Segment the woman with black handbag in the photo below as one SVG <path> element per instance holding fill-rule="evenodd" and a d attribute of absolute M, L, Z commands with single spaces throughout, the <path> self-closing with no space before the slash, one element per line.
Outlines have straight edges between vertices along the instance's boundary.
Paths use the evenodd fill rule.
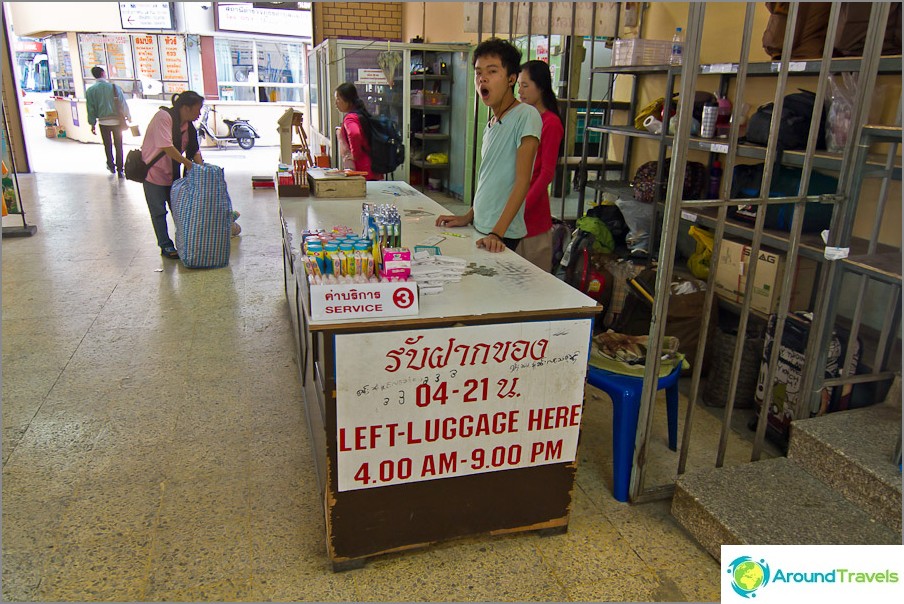
<path fill-rule="evenodd" d="M 176 260 L 180 257 L 172 240 L 169 236 L 166 218 L 167 206 L 171 199 L 171 188 L 174 181 L 180 177 L 180 163 L 186 173 L 196 163 L 200 165 L 203 161 L 200 153 L 197 132 L 192 122 L 199 118 L 204 98 L 194 91 L 186 91 L 172 96 L 172 107 L 160 109 L 150 121 L 141 148 L 142 158 L 149 167 L 143 186 L 152 222 L 162 256 Z M 163 154 L 172 161 L 159 161 Z"/>

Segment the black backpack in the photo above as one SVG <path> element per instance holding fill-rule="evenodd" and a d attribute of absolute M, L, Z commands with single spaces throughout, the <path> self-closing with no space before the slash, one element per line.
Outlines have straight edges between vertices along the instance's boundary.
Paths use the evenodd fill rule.
<path fill-rule="evenodd" d="M 402 136 L 396 124 L 386 116 L 371 116 L 369 120 L 370 130 L 370 151 L 372 171 L 378 174 L 390 174 L 403 163 L 405 158 L 405 149 Z"/>
<path fill-rule="evenodd" d="M 784 98 L 777 145 L 779 150 L 804 150 L 806 146 L 815 103 L 815 94 L 808 91 L 802 90 L 797 93 L 789 94 Z M 759 107 L 749 120 L 745 139 L 750 143 L 761 145 L 766 145 L 768 140 L 774 104 L 768 103 Z M 823 109 L 817 137 L 816 150 L 826 149 L 824 126 L 827 112 Z"/>

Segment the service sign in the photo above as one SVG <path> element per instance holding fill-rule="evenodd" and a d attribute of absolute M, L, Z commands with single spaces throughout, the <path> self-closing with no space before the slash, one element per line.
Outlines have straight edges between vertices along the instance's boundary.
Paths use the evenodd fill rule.
<path fill-rule="evenodd" d="M 121 25 L 123 29 L 173 29 L 173 22 L 172 13 L 169 2 L 118 2 L 121 19 Z"/>
<path fill-rule="evenodd" d="M 575 461 L 582 411 L 591 321 L 586 319 L 344 335 L 336 335 L 337 429 L 338 491 L 347 491 Z"/>
<path fill-rule="evenodd" d="M 418 312 L 418 291 L 416 282 L 382 282 L 348 285 L 310 285 L 311 309 L 311 319 L 316 320 L 341 320 L 359 318 L 373 318 L 399 316 L 416 316 Z"/>

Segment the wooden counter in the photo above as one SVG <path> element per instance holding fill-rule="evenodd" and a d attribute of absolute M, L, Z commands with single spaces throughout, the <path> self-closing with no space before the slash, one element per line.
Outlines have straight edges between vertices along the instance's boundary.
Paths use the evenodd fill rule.
<path fill-rule="evenodd" d="M 508 250 L 495 255 L 475 247 L 478 235 L 472 228 L 435 228 L 435 217 L 448 211 L 402 182 L 367 182 L 367 199 L 281 199 L 285 282 L 327 527 L 327 548 L 335 571 L 362 565 L 368 557 L 466 535 L 534 530 L 566 531 L 571 506 L 588 350 L 593 318 L 601 309 L 596 302 Z M 460 283 L 448 284 L 440 295 L 420 296 L 418 316 L 326 322 L 310 320 L 306 279 L 297 263 L 303 230 L 346 225 L 360 232 L 361 203 L 396 204 L 403 218 L 402 241 L 409 248 L 434 235 L 454 232 L 439 244 L 443 254 L 465 259 L 470 265 Z"/>

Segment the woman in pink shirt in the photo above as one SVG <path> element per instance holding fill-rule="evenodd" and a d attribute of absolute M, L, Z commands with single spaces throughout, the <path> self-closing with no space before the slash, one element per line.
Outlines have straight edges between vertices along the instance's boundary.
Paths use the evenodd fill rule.
<path fill-rule="evenodd" d="M 551 76 L 548 64 L 539 60 L 533 60 L 522 64 L 519 79 L 519 94 L 521 102 L 534 106 L 541 115 L 542 123 L 541 136 L 528 191 L 525 200 L 524 218 L 528 233 L 518 245 L 515 252 L 549 273 L 552 267 L 552 221 L 548 188 L 554 176 L 564 131 L 563 123 L 558 111 L 558 102 L 552 87 Z"/>
<path fill-rule="evenodd" d="M 203 163 L 199 147 L 197 132 L 192 122 L 199 118 L 204 99 L 196 92 L 190 90 L 172 95 L 172 107 L 159 109 L 148 125 L 141 149 L 144 162 L 150 166 L 143 186 L 157 241 L 162 256 L 173 259 L 179 258 L 175 245 L 169 236 L 166 217 L 168 205 L 171 201 L 171 186 L 180 176 L 180 167 L 186 172 L 195 164 Z"/>
<path fill-rule="evenodd" d="M 370 115 L 359 96 L 356 87 L 352 84 L 347 82 L 338 86 L 334 95 L 337 109 L 344 114 L 342 124 L 337 133 L 343 168 L 367 172 L 366 180 L 372 181 L 383 180 L 383 174 L 373 173 L 370 152 L 370 128 L 369 121 Z"/>

